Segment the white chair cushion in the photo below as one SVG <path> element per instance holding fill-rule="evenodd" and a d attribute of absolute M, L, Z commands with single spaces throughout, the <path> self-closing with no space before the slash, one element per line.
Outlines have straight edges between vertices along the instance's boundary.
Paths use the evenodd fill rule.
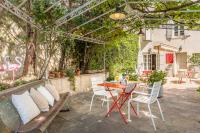
<path fill-rule="evenodd" d="M 12 95 L 12 102 L 15 107 L 17 110 L 24 125 L 25 124 L 26 124 L 34 118 L 40 114 L 40 111 L 36 104 L 35 104 L 28 91 L 24 92 L 23 94 L 19 95 Z"/>
<path fill-rule="evenodd" d="M 41 93 L 47 100 L 50 106 L 53 106 L 54 104 L 54 98 L 46 88 L 42 86 L 41 86 L 37 88 L 37 91 Z"/>
<path fill-rule="evenodd" d="M 60 96 L 58 91 L 56 90 L 55 86 L 54 86 L 50 84 L 46 84 L 45 86 L 47 89 L 49 91 L 56 101 L 59 101 L 60 100 Z"/>
<path fill-rule="evenodd" d="M 132 101 L 134 101 L 142 103 L 149 103 L 150 99 L 150 97 L 141 95 L 137 96 L 137 97 L 132 99 Z"/>

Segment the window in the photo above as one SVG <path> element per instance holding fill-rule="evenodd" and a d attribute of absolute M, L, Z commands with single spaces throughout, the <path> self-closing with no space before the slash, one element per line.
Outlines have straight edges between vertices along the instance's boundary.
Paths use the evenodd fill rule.
<path fill-rule="evenodd" d="M 143 56 L 144 66 L 144 70 L 156 70 L 157 63 L 157 59 L 156 54 L 144 54 Z"/>
<path fill-rule="evenodd" d="M 184 30 L 184 26 L 180 26 L 180 36 L 184 36 L 185 35 Z"/>
<path fill-rule="evenodd" d="M 175 26 L 174 29 L 174 36 L 178 36 L 179 35 L 179 31 L 178 26 Z"/>
<path fill-rule="evenodd" d="M 148 63 L 147 65 L 148 61 L 147 63 L 147 56 L 149 55 L 145 55 L 143 56 L 144 62 L 144 70 L 148 70 Z"/>
<path fill-rule="evenodd" d="M 175 26 L 174 27 L 174 35 L 175 37 L 184 36 L 185 35 L 184 26 L 183 25 L 179 26 L 177 25 Z"/>

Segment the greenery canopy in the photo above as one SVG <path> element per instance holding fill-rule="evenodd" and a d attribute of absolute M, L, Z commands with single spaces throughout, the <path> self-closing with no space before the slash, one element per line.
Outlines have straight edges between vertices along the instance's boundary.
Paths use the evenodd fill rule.
<path fill-rule="evenodd" d="M 47 61 L 50 61 L 51 58 L 59 48 L 61 55 L 59 63 L 59 69 L 65 69 L 71 58 L 74 60 L 71 62 L 82 69 L 102 69 L 102 61 L 103 53 L 106 52 L 107 62 L 108 65 L 119 69 L 122 71 L 121 65 L 126 63 L 126 70 L 134 67 L 136 61 L 137 45 L 137 36 L 135 34 L 142 28 L 155 28 L 160 25 L 167 24 L 168 20 L 172 20 L 177 24 L 183 25 L 190 29 L 200 29 L 200 16 L 199 12 L 200 8 L 200 0 L 155 0 L 151 1 L 147 0 L 105 0 L 97 6 L 91 5 L 95 7 L 71 19 L 71 15 L 67 19 L 68 21 L 59 26 L 55 25 L 58 20 L 67 14 L 72 12 L 90 0 L 65 0 L 58 2 L 55 0 L 28 0 L 20 9 L 33 18 L 34 22 L 42 27 L 41 29 L 37 29 L 29 24 L 23 23 L 21 19 L 3 10 L 0 15 L 5 17 L 0 18 L 1 25 L 5 24 L 7 29 L 12 27 L 8 20 L 12 19 L 22 31 L 16 36 L 17 40 L 22 41 L 28 48 L 31 41 L 36 46 L 44 47 L 43 44 L 48 45 L 45 47 L 49 50 L 46 50 L 48 58 Z M 76 40 L 72 40 L 72 38 L 68 37 L 66 33 L 78 35 L 104 41 L 107 43 L 106 50 L 100 45 Z M 115 11 L 116 6 L 119 6 L 122 11 L 126 14 L 126 19 L 118 21 L 115 21 L 109 18 L 109 15 Z M 40 76 L 41 78 L 49 63 L 45 62 L 41 65 L 45 68 L 41 69 Z M 24 1 L 22 0 L 8 0 L 15 5 L 18 5 Z M 124 60 L 121 58 L 127 58 L 129 55 L 134 56 L 132 60 Z M 129 49 L 129 52 L 122 52 L 123 49 Z M 117 58 L 112 58 L 114 54 Z M 26 60 L 24 64 L 28 64 Z M 24 74 L 28 73 L 24 70 Z M 111 67 L 107 68 L 111 70 Z"/>

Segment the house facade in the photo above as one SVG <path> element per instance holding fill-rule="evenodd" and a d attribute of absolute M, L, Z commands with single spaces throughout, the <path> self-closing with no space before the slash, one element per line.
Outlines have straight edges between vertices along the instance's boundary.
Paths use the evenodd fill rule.
<path fill-rule="evenodd" d="M 138 70 L 141 72 L 145 70 L 162 70 L 167 72 L 169 77 L 170 76 L 176 76 L 179 71 L 183 70 L 187 70 L 190 68 L 191 64 L 190 65 L 188 58 L 193 55 L 191 54 L 200 53 L 200 31 L 188 30 L 184 29 L 184 27 L 179 25 L 166 25 L 164 26 L 160 26 L 160 28 L 146 30 L 144 36 L 140 35 L 139 47 L 138 64 Z M 196 70 L 194 71 L 198 71 L 200 70 Z M 194 68 L 197 69 L 199 68 Z"/>

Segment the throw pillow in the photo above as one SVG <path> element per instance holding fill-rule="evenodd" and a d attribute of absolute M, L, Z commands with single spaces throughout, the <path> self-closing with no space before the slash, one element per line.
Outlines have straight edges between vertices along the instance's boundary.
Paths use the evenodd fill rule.
<path fill-rule="evenodd" d="M 54 86 L 50 84 L 46 84 L 45 86 L 52 95 L 56 101 L 59 101 L 60 100 L 60 96 L 58 92 Z"/>
<path fill-rule="evenodd" d="M 36 104 L 35 104 L 28 91 L 24 92 L 23 94 L 19 95 L 12 95 L 11 97 L 13 105 L 14 105 L 18 112 L 23 123 L 24 124 L 26 124 L 34 118 L 40 114 L 40 111 Z"/>
<path fill-rule="evenodd" d="M 49 111 L 49 105 L 47 99 L 45 99 L 45 97 L 40 93 L 33 88 L 31 88 L 30 93 L 31 96 L 33 100 L 36 104 L 40 110 L 40 111 L 44 112 Z"/>
<path fill-rule="evenodd" d="M 41 93 L 47 100 L 50 106 L 53 106 L 54 104 L 54 98 L 46 88 L 42 86 L 41 86 L 37 88 L 37 91 Z"/>

